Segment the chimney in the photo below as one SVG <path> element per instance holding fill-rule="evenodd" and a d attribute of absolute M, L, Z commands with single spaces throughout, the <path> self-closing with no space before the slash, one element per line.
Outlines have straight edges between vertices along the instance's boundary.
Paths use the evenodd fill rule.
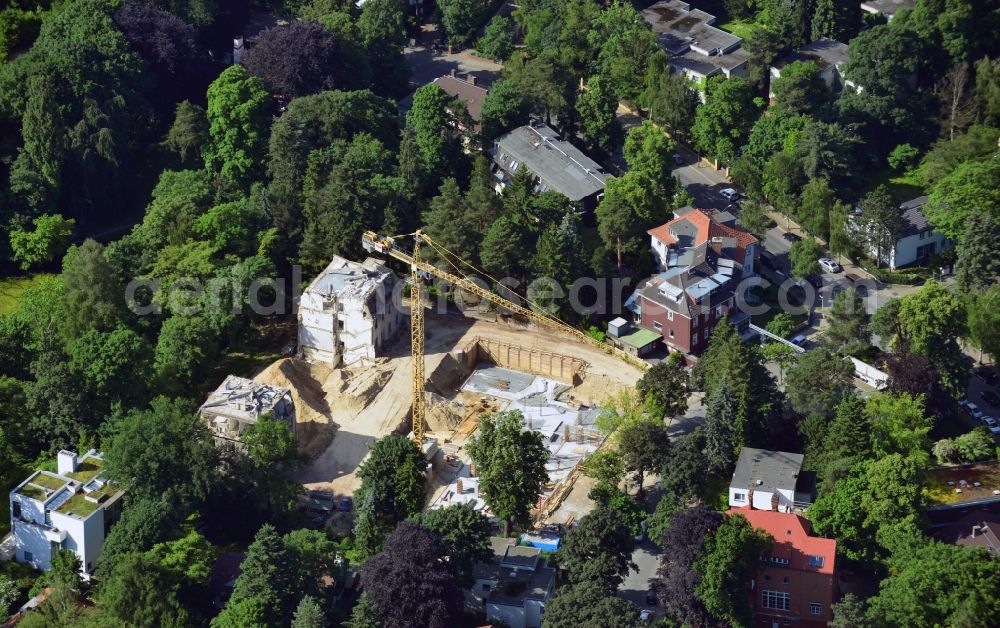
<path fill-rule="evenodd" d="M 60 475 L 64 475 L 75 472 L 77 468 L 77 453 L 72 451 L 62 450 L 57 454 L 57 470 Z"/>
<path fill-rule="evenodd" d="M 243 53 L 245 48 L 245 43 L 244 38 L 242 36 L 234 38 L 233 43 L 233 63 L 238 64 L 241 62 Z"/>
<path fill-rule="evenodd" d="M 477 81 L 476 76 L 471 73 L 470 72 L 467 76 L 467 80 L 471 85 L 475 86 Z"/>

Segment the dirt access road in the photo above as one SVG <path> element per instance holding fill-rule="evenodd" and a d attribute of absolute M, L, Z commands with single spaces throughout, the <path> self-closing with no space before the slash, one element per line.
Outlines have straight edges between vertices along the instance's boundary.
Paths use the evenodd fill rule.
<path fill-rule="evenodd" d="M 409 335 L 404 327 L 389 349 L 389 355 L 374 364 L 344 369 L 329 369 L 292 359 L 281 360 L 264 370 L 256 380 L 293 389 L 299 419 L 300 447 L 317 455 L 293 477 L 308 488 L 332 489 L 337 496 L 353 494 L 360 484 L 355 471 L 367 454 L 373 440 L 394 432 L 406 432 L 411 399 L 411 365 Z M 581 385 L 573 390 L 573 396 L 583 403 L 597 404 L 624 386 L 633 386 L 640 376 L 638 369 L 592 346 L 547 330 L 530 328 L 454 315 L 428 315 L 426 319 L 425 372 L 431 375 L 451 351 L 467 346 L 477 335 L 525 347 L 579 357 L 589 363 Z M 331 425 L 336 429 L 332 441 L 313 425 L 311 442 L 302 442 L 302 429 L 308 422 Z M 309 449 L 318 442 L 326 448 Z M 455 391 L 438 391 L 447 395 Z"/>

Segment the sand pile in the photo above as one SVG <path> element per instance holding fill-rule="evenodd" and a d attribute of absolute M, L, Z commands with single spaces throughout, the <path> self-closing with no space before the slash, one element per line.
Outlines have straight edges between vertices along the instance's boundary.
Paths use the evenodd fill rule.
<path fill-rule="evenodd" d="M 291 391 L 296 411 L 296 433 L 299 449 L 310 457 L 318 455 L 329 445 L 336 431 L 336 427 L 331 418 L 330 408 L 322 383 L 330 378 L 332 371 L 323 365 L 312 364 L 293 358 L 284 358 L 270 365 L 255 377 L 256 381 L 286 388 Z"/>

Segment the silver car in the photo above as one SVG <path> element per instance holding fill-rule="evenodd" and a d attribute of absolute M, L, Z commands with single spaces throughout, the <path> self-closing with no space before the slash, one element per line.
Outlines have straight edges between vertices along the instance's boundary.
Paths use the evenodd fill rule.
<path fill-rule="evenodd" d="M 734 202 L 740 198 L 740 195 L 738 191 L 732 188 L 725 188 L 719 191 L 721 196 L 730 202 Z"/>
<path fill-rule="evenodd" d="M 821 258 L 817 260 L 823 270 L 829 273 L 836 273 L 842 271 L 842 266 L 835 261 L 829 258 Z"/>

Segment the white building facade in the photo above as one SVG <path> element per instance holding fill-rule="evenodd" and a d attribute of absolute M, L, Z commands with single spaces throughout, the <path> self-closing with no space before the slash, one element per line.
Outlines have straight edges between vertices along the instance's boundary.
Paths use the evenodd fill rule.
<path fill-rule="evenodd" d="M 120 516 L 123 492 L 113 485 L 102 475 L 103 459 L 97 451 L 91 450 L 78 459 L 76 452 L 59 451 L 57 473 L 38 470 L 9 493 L 11 529 L 15 548 L 14 559 L 43 571 L 50 569 L 53 556 L 61 549 L 73 551 L 80 559 L 82 576 L 87 579 L 93 574 L 108 531 Z"/>
<path fill-rule="evenodd" d="M 374 359 L 397 332 L 404 317 L 394 298 L 397 281 L 395 274 L 380 260 L 369 258 L 363 263 L 358 263 L 336 256 L 327 267 L 304 291 L 298 303 L 298 344 L 300 356 L 306 360 L 334 367 Z"/>

